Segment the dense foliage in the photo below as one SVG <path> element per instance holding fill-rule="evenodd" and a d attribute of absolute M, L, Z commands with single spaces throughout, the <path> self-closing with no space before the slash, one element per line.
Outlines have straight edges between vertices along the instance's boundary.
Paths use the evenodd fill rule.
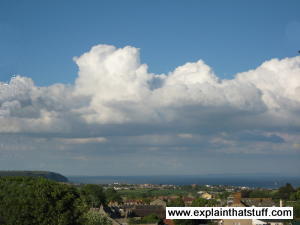
<path fill-rule="evenodd" d="M 122 199 L 118 192 L 114 189 L 112 188 L 108 188 L 105 192 L 106 201 L 109 202 L 114 202 L 121 203 L 122 201 Z"/>
<path fill-rule="evenodd" d="M 291 184 L 287 183 L 286 185 L 281 187 L 277 190 L 273 190 L 273 191 L 265 189 L 244 190 L 242 192 L 242 197 L 245 198 L 269 198 L 276 199 L 291 200 L 296 199 L 297 192 Z"/>
<path fill-rule="evenodd" d="M 97 212 L 90 211 L 86 213 L 84 217 L 85 217 L 85 225 L 112 225 L 112 223 L 107 217 L 103 216 Z"/>
<path fill-rule="evenodd" d="M 276 193 L 269 190 L 263 189 L 255 189 L 253 190 L 243 190 L 242 193 L 242 197 L 245 198 L 270 198 L 274 197 L 275 194 Z"/>
<path fill-rule="evenodd" d="M 42 178 L 22 177 L 2 177 L 0 180 L 0 217 L 4 222 L 5 225 L 47 225 L 51 224 L 60 225 L 78 225 L 82 224 L 82 216 L 85 210 L 85 208 L 76 189 L 68 185 L 59 183 Z"/>
<path fill-rule="evenodd" d="M 87 184 L 80 188 L 80 193 L 82 197 L 82 198 L 87 205 L 92 208 L 99 208 L 101 204 L 102 205 L 106 205 L 106 197 L 102 187 L 98 185 L 94 184 Z"/>
<path fill-rule="evenodd" d="M 279 188 L 278 192 L 276 197 L 287 200 L 290 199 L 291 195 L 296 191 L 291 184 L 288 183 L 284 186 Z"/>
<path fill-rule="evenodd" d="M 168 207 L 184 207 L 185 205 L 184 200 L 183 202 L 182 198 L 179 198 L 172 200 L 169 202 L 167 204 Z"/>
<path fill-rule="evenodd" d="M 210 199 L 199 198 L 195 199 L 192 203 L 192 206 L 195 207 L 210 207 L 217 206 L 218 204 L 218 202 L 214 199 Z"/>

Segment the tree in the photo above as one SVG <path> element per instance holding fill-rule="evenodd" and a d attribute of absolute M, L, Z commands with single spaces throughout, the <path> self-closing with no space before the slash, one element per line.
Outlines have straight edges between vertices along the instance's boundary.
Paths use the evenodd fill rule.
<path fill-rule="evenodd" d="M 157 223 L 161 220 L 157 217 L 158 216 L 154 214 L 150 214 L 146 216 L 141 219 L 141 223 L 147 224 L 149 223 L 153 223 L 151 224 L 156 223 Z"/>
<path fill-rule="evenodd" d="M 88 211 L 85 215 L 85 225 L 112 225 L 112 223 L 107 217 L 103 216 L 98 212 Z"/>
<path fill-rule="evenodd" d="M 192 202 L 192 206 L 195 207 L 212 207 L 217 205 L 219 203 L 216 200 L 212 199 L 207 200 L 207 199 L 202 198 L 198 198 L 196 199 Z"/>
<path fill-rule="evenodd" d="M 82 215 L 86 209 L 76 189 L 68 185 L 59 183 L 42 178 L 22 177 L 2 177 L 0 180 L 0 217 L 4 222 L 5 225 L 46 225 L 50 224 L 63 225 L 78 225 L 82 224 Z"/>
<path fill-rule="evenodd" d="M 228 198 L 230 196 L 230 192 L 224 191 L 223 191 L 219 193 L 218 196 L 219 198 L 224 200 Z M 243 191 L 242 194 L 243 196 Z M 246 193 L 245 194 L 246 196 Z"/>
<path fill-rule="evenodd" d="M 249 196 L 247 197 L 252 198 L 268 198 L 272 197 L 272 192 L 268 190 L 262 189 L 255 189 L 257 190 L 252 190 L 249 192 Z"/>
<path fill-rule="evenodd" d="M 103 189 L 101 186 L 94 184 L 88 184 L 86 185 L 85 185 L 81 188 L 80 193 L 84 201 L 89 207 L 93 207 L 93 208 L 97 207 L 97 208 L 101 206 L 99 205 L 106 205 L 106 199 L 104 191 L 103 193 Z"/>
<path fill-rule="evenodd" d="M 116 202 L 121 203 L 122 201 L 122 199 L 115 189 L 111 188 L 109 188 L 105 191 L 106 201 L 109 202 Z"/>
<path fill-rule="evenodd" d="M 175 199 L 171 201 L 167 204 L 169 208 L 170 207 L 184 207 L 185 205 L 183 200 L 181 199 L 183 198 L 178 198 L 176 199 Z"/>
<path fill-rule="evenodd" d="M 195 207 L 205 207 L 207 204 L 208 202 L 209 201 L 203 198 L 198 198 L 194 200 L 193 199 L 192 206 Z"/>
<path fill-rule="evenodd" d="M 298 201 L 293 205 L 294 213 L 294 218 L 300 218 L 300 201 Z"/>
<path fill-rule="evenodd" d="M 279 188 L 278 192 L 277 196 L 278 194 L 278 198 L 284 199 L 286 200 L 290 199 L 290 196 L 293 195 L 291 194 L 295 192 L 295 190 L 291 184 L 288 183 L 284 186 Z"/>
<path fill-rule="evenodd" d="M 290 199 L 290 200 L 295 201 L 299 200 L 298 201 L 300 200 L 300 190 L 298 189 L 297 191 L 291 194 Z"/>

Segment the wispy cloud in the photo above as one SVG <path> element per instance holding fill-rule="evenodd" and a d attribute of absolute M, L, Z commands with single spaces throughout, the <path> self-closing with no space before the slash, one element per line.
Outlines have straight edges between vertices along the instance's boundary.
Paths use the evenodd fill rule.
<path fill-rule="evenodd" d="M 55 138 L 55 140 L 59 141 L 66 144 L 79 144 L 96 143 L 102 143 L 107 141 L 107 139 L 103 137 L 97 137 L 95 138 Z"/>

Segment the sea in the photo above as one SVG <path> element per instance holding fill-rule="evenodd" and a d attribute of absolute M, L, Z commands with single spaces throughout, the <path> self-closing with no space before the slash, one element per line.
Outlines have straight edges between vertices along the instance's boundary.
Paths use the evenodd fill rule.
<path fill-rule="evenodd" d="M 155 175 L 157 176 L 68 176 L 69 181 L 73 183 L 89 184 L 112 184 L 116 183 L 123 184 L 162 184 L 185 185 L 190 185 L 194 184 L 201 185 L 223 185 L 244 187 L 276 189 L 288 183 L 292 184 L 295 187 L 300 187 L 300 176 L 283 176 L 267 175 L 263 176 L 245 175 L 209 175 L 205 176 L 201 175 L 159 175 L 161 176 Z"/>

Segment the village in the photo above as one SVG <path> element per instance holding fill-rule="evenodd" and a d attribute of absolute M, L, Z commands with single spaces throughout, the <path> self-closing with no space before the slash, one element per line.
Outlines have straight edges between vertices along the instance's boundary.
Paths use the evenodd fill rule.
<path fill-rule="evenodd" d="M 226 225 L 274 225 L 299 224 L 295 221 L 279 220 L 233 219 L 217 220 L 172 220 L 166 219 L 166 207 L 193 206 L 198 207 L 213 206 L 217 207 L 221 206 L 224 207 L 228 206 L 237 207 L 279 207 L 292 205 L 297 201 L 289 201 L 291 198 L 283 200 L 279 191 L 287 191 L 287 189 L 267 189 L 259 188 L 241 187 L 218 185 L 191 185 L 185 186 L 144 184 L 134 185 L 114 183 L 115 184 L 105 185 L 102 187 L 107 190 L 115 190 L 115 193 L 118 197 L 108 202 L 104 205 L 90 209 L 94 212 L 109 218 L 113 225 L 121 225 L 144 224 L 152 225 L 159 224 L 173 225 L 184 224 L 203 224 Z"/>

